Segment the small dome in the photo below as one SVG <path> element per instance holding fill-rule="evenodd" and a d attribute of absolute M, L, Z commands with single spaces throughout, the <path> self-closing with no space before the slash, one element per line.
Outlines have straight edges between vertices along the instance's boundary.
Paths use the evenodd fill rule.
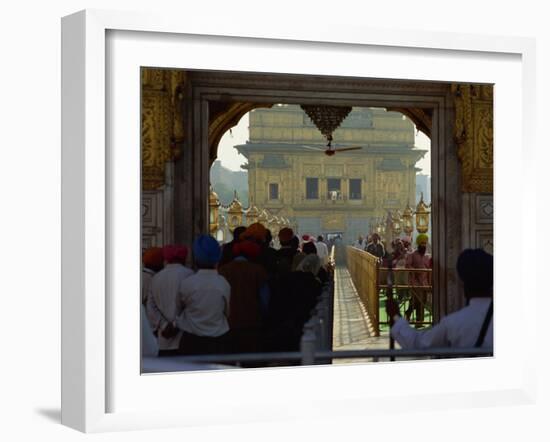
<path fill-rule="evenodd" d="M 416 213 L 430 213 L 430 209 L 429 211 L 430 206 L 425 203 L 423 199 L 423 193 L 421 193 L 421 198 L 416 208 Z"/>
<path fill-rule="evenodd" d="M 219 205 L 220 205 L 219 197 L 217 193 L 214 191 L 212 187 L 210 187 L 209 204 L 210 206 Z"/>
<path fill-rule="evenodd" d="M 242 204 L 239 200 L 237 194 L 235 190 L 234 197 L 234 198 L 229 207 L 228 212 L 231 213 L 239 213 L 243 212 L 243 208 Z"/>
<path fill-rule="evenodd" d="M 407 206 L 404 210 L 403 215 L 404 218 L 408 218 L 412 217 L 413 213 L 414 213 L 412 208 L 408 205 Z"/>

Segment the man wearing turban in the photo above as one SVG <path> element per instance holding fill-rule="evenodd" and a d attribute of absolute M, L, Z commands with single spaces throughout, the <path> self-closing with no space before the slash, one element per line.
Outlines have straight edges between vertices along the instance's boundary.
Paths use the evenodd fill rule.
<path fill-rule="evenodd" d="M 314 245 L 310 244 L 311 253 L 305 256 L 298 265 L 296 271 L 288 272 L 280 276 L 278 289 L 273 295 L 270 310 L 266 343 L 266 351 L 300 351 L 300 339 L 302 335 L 304 324 L 310 319 L 312 309 L 316 304 L 321 293 L 322 284 L 317 276 L 321 268 L 321 264 Z M 292 362 L 287 362 L 286 365 L 292 365 Z"/>
<path fill-rule="evenodd" d="M 442 318 L 438 324 L 424 330 L 414 330 L 405 319 L 400 317 L 398 304 L 393 300 L 388 300 L 386 306 L 387 314 L 395 321 L 390 333 L 403 349 L 420 349 L 450 347 L 456 348 L 475 347 L 487 348 L 492 350 L 493 344 L 493 256 L 480 249 L 466 249 L 460 255 L 457 261 L 456 268 L 458 275 L 463 282 L 466 307 Z"/>
<path fill-rule="evenodd" d="M 152 280 L 154 275 L 163 269 L 163 257 L 162 248 L 158 247 L 151 247 L 146 249 L 142 257 L 142 278 L 141 276 L 142 303 L 145 307 L 147 304 L 147 298 L 149 293 Z"/>
<path fill-rule="evenodd" d="M 269 298 L 269 290 L 267 285 L 268 275 L 264 267 L 257 262 L 261 252 L 261 246 L 251 240 L 245 240 L 233 245 L 233 253 L 234 259 L 220 268 L 219 273 L 228 281 L 231 288 L 230 305 L 228 321 L 230 330 L 229 334 L 231 351 L 238 353 L 257 352 L 261 351 L 263 321 L 266 314 Z"/>
<path fill-rule="evenodd" d="M 220 267 L 229 262 L 233 259 L 233 246 L 241 240 L 241 235 L 248 229 L 243 226 L 237 226 L 233 231 L 233 237 L 231 241 L 223 245 L 221 258 L 219 263 L 219 267 Z"/>
<path fill-rule="evenodd" d="M 424 320 L 424 309 L 428 298 L 428 294 L 432 292 L 429 287 L 431 284 L 428 272 L 425 271 L 419 272 L 410 271 L 409 274 L 409 284 L 411 287 L 411 296 L 408 308 L 405 313 L 407 320 L 409 320 L 413 311 L 415 311 L 415 318 L 416 324 L 419 328 Z M 428 236 L 425 234 L 419 234 L 416 239 L 417 248 L 414 252 L 407 255 L 405 262 L 405 267 L 411 269 L 429 269 L 431 264 L 431 257 L 427 252 Z"/>
<path fill-rule="evenodd" d="M 241 235 L 242 239 L 247 239 L 255 241 L 260 244 L 264 242 L 267 234 L 267 230 L 261 223 L 257 222 L 250 225 Z"/>
<path fill-rule="evenodd" d="M 276 251 L 276 262 L 277 274 L 286 273 L 292 271 L 293 262 L 294 258 L 298 252 L 299 240 L 295 235 L 292 229 L 288 227 L 280 230 L 279 237 L 281 248 Z"/>
<path fill-rule="evenodd" d="M 228 322 L 230 295 L 231 290 L 229 284 L 225 278 L 219 274 L 216 268 L 221 256 L 221 249 L 216 239 L 208 235 L 201 235 L 192 243 L 193 259 L 198 270 L 195 274 L 181 282 L 175 302 L 176 322 L 178 329 L 182 331 L 179 347 L 179 354 L 205 354 L 224 353 L 226 349 L 226 341 L 229 328 Z"/>
<path fill-rule="evenodd" d="M 181 332 L 176 328 L 174 323 L 176 314 L 175 307 L 176 298 L 180 284 L 187 278 L 193 275 L 193 271 L 185 266 L 188 252 L 187 247 L 180 245 L 167 245 L 162 248 L 163 259 L 165 263 L 165 267 L 153 277 L 147 303 L 147 314 L 153 330 L 157 334 L 159 341 L 159 355 L 162 356 L 177 354 Z"/>

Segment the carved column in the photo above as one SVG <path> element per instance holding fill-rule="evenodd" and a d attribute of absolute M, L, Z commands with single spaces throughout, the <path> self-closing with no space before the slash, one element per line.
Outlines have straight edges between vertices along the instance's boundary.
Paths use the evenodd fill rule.
<path fill-rule="evenodd" d="M 463 248 L 482 248 L 493 254 L 493 85 L 452 85 L 452 91 L 454 96 L 456 112 L 455 127 L 455 138 L 458 148 L 458 154 L 462 168 L 462 209 Z"/>

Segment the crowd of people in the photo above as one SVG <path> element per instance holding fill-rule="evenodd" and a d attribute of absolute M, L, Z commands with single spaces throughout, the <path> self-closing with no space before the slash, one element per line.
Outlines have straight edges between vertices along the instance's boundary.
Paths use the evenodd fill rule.
<path fill-rule="evenodd" d="M 212 236 L 202 235 L 195 239 L 190 249 L 184 245 L 167 245 L 161 248 L 152 247 L 144 251 L 142 271 L 142 347 L 144 356 L 161 356 L 286 351 L 298 351 L 303 328 L 319 298 L 323 284 L 331 278 L 332 270 L 330 265 L 328 248 L 321 235 L 316 239 L 308 235 L 299 238 L 290 227 L 282 228 L 278 234 L 280 248 L 273 249 L 271 232 L 259 222 L 246 227 L 236 227 L 231 242 L 221 245 Z"/>
<path fill-rule="evenodd" d="M 390 296 L 386 301 L 386 311 L 392 325 L 390 333 L 403 349 L 421 349 L 451 347 L 457 348 L 472 347 L 493 348 L 493 256 L 481 249 L 465 249 L 457 259 L 456 270 L 464 288 L 465 307 L 442 318 L 440 322 L 432 327 L 417 330 L 424 319 L 425 305 L 430 303 L 432 281 L 429 272 L 423 270 L 432 269 L 433 265 L 432 257 L 428 250 L 428 236 L 420 233 L 416 238 L 416 249 L 412 249 L 410 237 L 395 238 L 391 243 L 391 252 L 387 250 L 376 232 L 364 239 L 361 235 L 353 246 L 366 251 L 380 259 L 382 267 L 396 269 L 415 269 L 421 271 L 395 272 L 393 283 L 397 286 L 409 285 L 409 289 L 396 289 L 397 299 Z M 408 298 L 408 305 L 402 318 L 400 302 Z M 415 328 L 410 325 L 411 316 L 414 311 L 415 317 Z M 410 289 L 415 293 L 410 296 Z"/>
<path fill-rule="evenodd" d="M 397 237 L 390 244 L 390 252 L 376 232 L 364 239 L 361 235 L 354 243 L 354 247 L 361 249 L 380 259 L 381 267 L 395 269 L 393 283 L 397 286 L 409 285 L 409 289 L 398 288 L 396 292 L 401 301 L 405 300 L 409 303 L 404 315 L 409 322 L 413 314 L 418 327 L 424 322 L 425 306 L 431 302 L 431 273 L 424 270 L 432 269 L 433 262 L 431 255 L 428 251 L 428 236 L 420 233 L 416 238 L 416 249 L 412 249 L 412 242 L 410 237 Z M 382 276 L 384 280 L 379 282 L 386 284 L 387 273 L 383 272 Z M 399 269 L 412 269 L 406 272 L 399 271 Z"/>

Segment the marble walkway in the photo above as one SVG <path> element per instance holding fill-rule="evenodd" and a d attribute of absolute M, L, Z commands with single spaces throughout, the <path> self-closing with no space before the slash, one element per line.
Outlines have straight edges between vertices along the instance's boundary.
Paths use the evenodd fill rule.
<path fill-rule="evenodd" d="M 345 265 L 336 265 L 335 274 L 334 313 L 333 336 L 333 351 L 346 350 L 389 349 L 389 338 L 387 333 L 383 334 L 379 337 L 375 337 L 372 328 L 369 318 L 353 284 L 351 277 Z M 343 363 L 361 363 L 373 361 L 370 357 L 369 359 L 334 359 L 332 364 Z"/>

